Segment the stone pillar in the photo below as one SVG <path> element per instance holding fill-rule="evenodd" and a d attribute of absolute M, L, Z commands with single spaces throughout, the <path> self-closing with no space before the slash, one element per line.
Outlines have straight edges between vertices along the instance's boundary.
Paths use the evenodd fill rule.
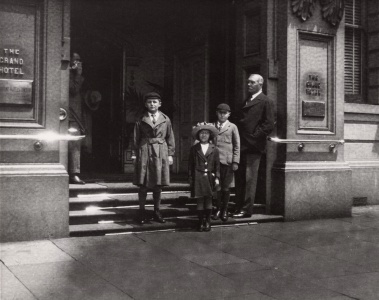
<path fill-rule="evenodd" d="M 67 81 L 68 75 L 67 62 L 65 66 L 62 45 L 62 25 L 64 14 L 69 14 L 68 10 L 63 11 L 63 0 L 26 1 L 17 0 L 0 4 L 0 19 L 1 37 L 0 42 L 1 60 L 0 67 L 13 68 L 13 72 L 0 72 L 1 85 L 0 100 L 0 144 L 0 242 L 6 242 L 69 237 L 68 176 L 64 166 L 60 162 L 60 143 L 58 138 L 62 123 L 59 118 L 60 107 L 68 102 L 61 90 L 68 90 Z M 17 63 L 19 71 L 15 71 Z"/>
<path fill-rule="evenodd" d="M 278 46 L 279 52 L 278 63 L 277 135 L 284 143 L 277 143 L 277 157 L 272 170 L 272 189 L 271 212 L 275 214 L 283 214 L 286 221 L 307 219 L 341 217 L 350 216 L 352 203 L 350 191 L 351 185 L 351 169 L 344 159 L 344 147 L 337 142 L 343 140 L 344 116 L 343 110 L 344 100 L 344 37 L 343 22 L 335 24 L 323 17 L 320 1 L 315 2 L 312 13 L 306 11 L 300 12 L 297 7 L 292 5 L 300 1 L 278 1 Z"/>

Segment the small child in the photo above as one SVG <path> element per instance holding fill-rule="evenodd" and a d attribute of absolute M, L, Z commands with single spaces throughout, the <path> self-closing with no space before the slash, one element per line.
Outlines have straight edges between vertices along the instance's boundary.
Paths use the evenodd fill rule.
<path fill-rule="evenodd" d="M 134 166 L 134 179 L 133 184 L 139 186 L 138 198 L 139 196 L 140 223 L 144 224 L 148 219 L 145 212 L 145 206 L 148 188 L 153 189 L 154 211 L 153 219 L 161 223 L 166 223 L 160 212 L 161 192 L 162 186 L 168 186 L 170 183 L 169 165 L 173 165 L 173 157 L 175 149 L 174 135 L 169 117 L 158 110 L 161 105 L 161 98 L 159 94 L 152 92 L 144 95 L 145 106 L 148 110 L 136 123 L 134 129 L 134 141 L 133 145 L 132 158 Z"/>
<path fill-rule="evenodd" d="M 240 160 L 240 136 L 236 125 L 227 120 L 231 114 L 230 105 L 222 103 L 216 108 L 216 113 L 218 120 L 214 125 L 218 130 L 215 142 L 220 154 L 220 179 L 221 191 L 218 192 L 217 199 L 216 209 L 211 219 L 217 220 L 219 218 L 225 222 L 228 220 L 228 205 L 230 197 L 230 189 L 234 182 L 234 172 L 237 171 Z"/>
<path fill-rule="evenodd" d="M 211 225 L 212 201 L 213 189 L 219 185 L 220 170 L 219 172 L 219 152 L 215 145 L 210 143 L 218 133 L 216 129 L 213 125 L 205 123 L 200 123 L 192 129 L 192 134 L 193 137 L 200 141 L 200 142 L 192 146 L 190 150 L 189 161 L 189 180 L 191 187 L 191 197 L 197 197 L 198 227 L 198 231 L 211 231 Z"/>

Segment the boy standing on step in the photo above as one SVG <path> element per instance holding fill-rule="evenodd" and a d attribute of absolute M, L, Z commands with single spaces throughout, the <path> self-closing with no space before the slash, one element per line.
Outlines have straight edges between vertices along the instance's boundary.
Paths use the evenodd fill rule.
<path fill-rule="evenodd" d="M 216 209 L 211 219 L 217 220 L 219 218 L 225 222 L 228 220 L 228 205 L 230 197 L 230 187 L 234 187 L 234 172 L 237 171 L 240 160 L 240 136 L 236 125 L 227 120 L 231 114 L 230 105 L 222 103 L 217 106 L 216 113 L 218 121 L 213 124 L 218 129 L 218 133 L 216 137 L 215 142 L 220 154 L 220 179 L 221 191 L 218 192 Z"/>
<path fill-rule="evenodd" d="M 161 192 L 162 186 L 168 186 L 170 182 L 169 166 L 173 164 L 173 158 L 175 147 L 174 136 L 170 119 L 158 109 L 161 107 L 161 98 L 158 93 L 152 92 L 144 95 L 145 106 L 147 110 L 141 118 L 136 123 L 134 129 L 134 138 L 132 154 L 132 158 L 134 166 L 134 177 L 133 184 L 139 186 L 139 220 L 142 225 L 149 219 L 146 214 L 145 209 L 146 198 L 148 189 L 153 189 L 154 211 L 153 219 L 161 223 L 166 223 L 160 212 Z"/>

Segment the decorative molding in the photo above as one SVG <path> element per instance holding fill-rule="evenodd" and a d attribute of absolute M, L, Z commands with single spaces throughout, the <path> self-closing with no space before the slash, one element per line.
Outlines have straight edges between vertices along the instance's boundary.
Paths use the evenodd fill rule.
<path fill-rule="evenodd" d="M 344 0 L 320 0 L 321 10 L 322 16 L 327 22 L 333 26 L 337 26 L 342 19 L 344 12 L 345 5 L 344 4 Z M 315 9 L 315 5 L 317 0 L 291 0 L 292 12 L 304 22 L 308 20 L 312 16 Z"/>
<path fill-rule="evenodd" d="M 292 0 L 291 3 L 293 13 L 303 21 L 305 21 L 309 19 L 312 15 L 315 8 L 315 4 L 316 0 Z"/>
<path fill-rule="evenodd" d="M 323 18 L 333 26 L 337 26 L 342 19 L 343 17 L 345 4 L 344 6 L 344 0 L 320 0 L 320 2 L 322 9 L 322 14 Z"/>

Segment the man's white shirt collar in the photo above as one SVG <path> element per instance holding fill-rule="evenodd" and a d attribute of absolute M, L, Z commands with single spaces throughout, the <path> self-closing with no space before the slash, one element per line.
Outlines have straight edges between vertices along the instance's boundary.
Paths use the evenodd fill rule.
<path fill-rule="evenodd" d="M 252 95 L 252 97 L 250 98 L 250 102 L 251 101 L 257 97 L 261 92 L 262 94 L 262 90 L 260 90 L 260 91 Z"/>

